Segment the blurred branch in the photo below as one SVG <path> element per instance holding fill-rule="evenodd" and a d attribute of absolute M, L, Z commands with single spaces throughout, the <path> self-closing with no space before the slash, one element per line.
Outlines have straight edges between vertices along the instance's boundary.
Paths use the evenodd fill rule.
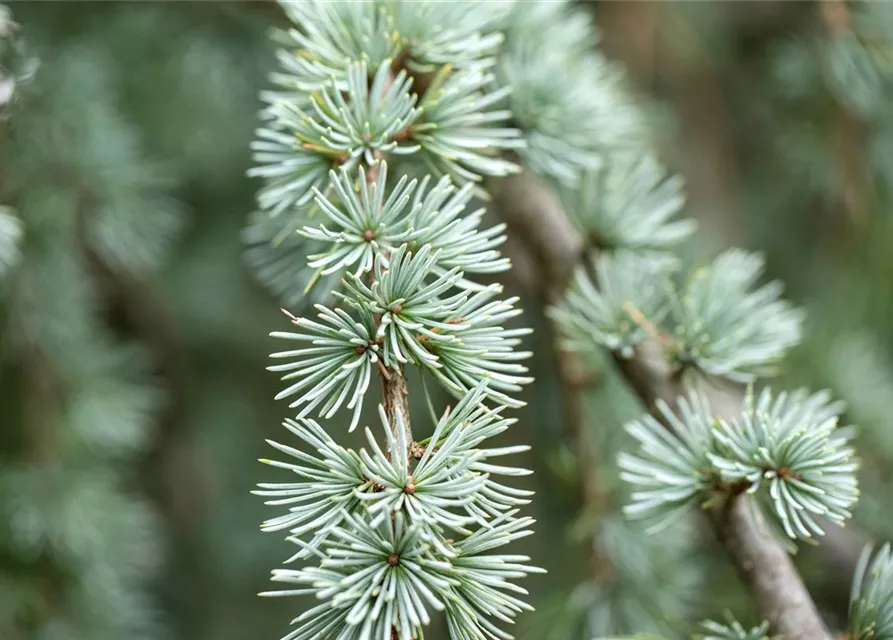
<path fill-rule="evenodd" d="M 512 246 L 513 272 L 522 267 L 516 276 L 524 286 L 534 289 L 546 305 L 556 302 L 562 294 L 583 254 L 583 241 L 562 209 L 554 193 L 532 173 L 526 171 L 520 175 L 490 181 L 487 186 L 502 219 L 507 225 Z M 560 348 L 555 323 L 550 323 L 551 339 L 554 346 L 555 364 L 561 389 L 567 436 L 572 441 L 580 476 L 582 499 L 587 510 L 598 512 L 604 507 L 606 496 L 598 481 L 598 461 L 588 434 L 581 400 L 586 388 L 593 382 L 579 366 L 572 354 Z M 593 577 L 603 574 L 609 561 L 594 545 L 590 561 Z"/>
<path fill-rule="evenodd" d="M 811 9 L 808 3 L 791 2 L 787 0 L 765 0 L 758 3 L 716 3 L 723 13 L 725 19 L 729 21 L 736 32 L 749 36 L 768 33 L 775 34 L 788 33 L 792 24 L 801 19 L 803 14 Z"/>
<path fill-rule="evenodd" d="M 848 30 L 850 26 L 850 16 L 844 0 L 823 0 L 819 3 L 822 19 L 828 30 L 832 34 Z"/>
<path fill-rule="evenodd" d="M 832 152 L 839 166 L 842 182 L 843 209 L 853 223 L 864 222 L 865 214 L 866 197 L 870 190 L 869 178 L 862 149 L 863 124 L 847 109 L 840 105 L 835 108 L 831 130 Z"/>
<path fill-rule="evenodd" d="M 625 67 L 636 77 L 639 85 L 648 88 L 654 84 L 658 50 L 658 31 L 660 7 L 651 0 L 632 2 L 600 1 L 595 7 L 596 19 L 600 29 L 604 49 L 612 53 L 612 57 L 622 57 Z M 623 52 L 622 56 L 615 55 L 619 50 Z"/>
<path fill-rule="evenodd" d="M 864 221 L 867 196 L 871 189 L 870 179 L 862 146 L 865 133 L 864 124 L 850 109 L 836 101 L 833 111 L 830 130 L 832 153 L 837 163 L 842 180 L 842 191 L 843 205 L 845 212 L 853 223 Z M 822 21 L 829 35 L 832 39 L 850 31 L 852 23 L 848 8 L 843 0 L 822 0 L 819 4 Z"/>
<path fill-rule="evenodd" d="M 516 252 L 523 267 L 523 284 L 534 288 L 546 304 L 556 303 L 569 281 L 575 267 L 582 259 L 583 241 L 563 211 L 553 192 L 529 171 L 519 175 L 491 181 L 488 188 L 509 231 L 509 236 L 517 242 Z M 597 487 L 595 469 L 596 462 L 586 433 L 580 400 L 580 396 L 589 381 L 572 356 L 557 345 L 557 333 L 552 325 L 552 338 L 555 345 L 556 366 L 562 390 L 564 412 L 569 435 L 574 441 L 582 475 L 584 500 L 602 501 L 602 491 Z"/>
<path fill-rule="evenodd" d="M 529 259 L 525 262 L 535 264 L 538 274 L 536 281 L 537 293 L 549 303 L 562 294 L 582 256 L 584 242 L 562 209 L 557 197 L 542 180 L 527 170 L 521 174 L 487 182 L 487 188 L 511 236 L 518 239 Z"/>
<path fill-rule="evenodd" d="M 825 626 L 811 597 L 802 582 L 788 554 L 764 527 L 759 527 L 746 495 L 740 494 L 729 498 L 726 504 L 709 512 L 717 538 L 733 562 L 740 576 L 752 595 L 757 609 L 763 617 L 769 621 L 772 628 L 788 640 L 831 640 L 832 636 Z"/>
<path fill-rule="evenodd" d="M 185 347 L 180 340 L 175 322 L 148 282 L 141 277 L 110 268 L 89 246 L 88 242 L 82 242 L 83 251 L 101 287 L 107 305 L 107 322 L 112 328 L 132 336 L 149 347 L 154 357 L 153 365 L 166 390 L 166 404 L 155 425 L 154 444 L 145 463 L 152 471 L 144 475 L 158 485 L 150 487 L 161 510 L 178 531 L 192 531 L 201 522 L 207 506 L 208 484 L 190 434 L 184 427 L 185 393 L 189 386 Z"/>
<path fill-rule="evenodd" d="M 726 92 L 724 70 L 719 68 L 714 54 L 702 40 L 703 36 L 685 17 L 686 5 L 682 3 L 628 2 L 614 0 L 599 3 L 597 14 L 603 38 L 602 48 L 610 57 L 621 61 L 629 72 L 634 85 L 650 96 L 658 86 L 662 102 L 672 105 L 680 132 L 679 138 L 687 141 L 686 150 L 675 144 L 663 144 L 674 165 L 685 174 L 702 175 L 703 179 L 686 184 L 692 213 L 699 217 L 699 225 L 713 237 L 740 238 L 747 237 L 740 218 L 730 206 L 742 188 L 737 147 L 733 136 L 731 106 Z M 763 11 L 770 2 L 747 3 L 745 14 L 754 15 Z M 720 11 L 719 7 L 711 4 L 706 13 Z M 711 216 L 698 215 L 704 211 L 711 211 Z"/>
<path fill-rule="evenodd" d="M 787 640 L 830 640 L 830 636 L 790 557 L 777 541 L 758 528 L 743 497 L 735 495 L 720 509 L 711 512 L 710 518 L 716 538 L 723 546 L 752 595 L 761 615 L 768 619 L 776 632 L 784 634 Z M 529 173 L 499 181 L 490 192 L 511 233 L 517 234 L 540 269 L 539 291 L 548 300 L 554 300 L 563 293 L 569 277 L 582 252 L 582 241 L 559 206 L 548 185 Z M 641 349 L 634 359 L 618 362 L 621 373 L 650 412 L 659 398 L 673 403 L 679 394 L 681 382 L 670 371 L 664 359 L 654 349 Z M 559 371 L 565 386 L 569 384 L 565 372 Z"/>

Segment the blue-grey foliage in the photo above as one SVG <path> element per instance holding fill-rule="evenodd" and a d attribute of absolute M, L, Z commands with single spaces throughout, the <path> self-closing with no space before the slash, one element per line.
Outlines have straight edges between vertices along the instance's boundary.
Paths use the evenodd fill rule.
<path fill-rule="evenodd" d="M 777 282 L 756 286 L 764 265 L 762 256 L 732 249 L 720 254 L 710 265 L 696 270 L 691 274 L 682 290 L 672 297 L 673 334 L 677 342 L 676 357 L 683 365 L 690 364 L 709 374 L 741 382 L 752 381 L 756 377 L 771 374 L 787 350 L 800 340 L 803 312 L 781 298 L 782 283 Z"/>
<path fill-rule="evenodd" d="M 858 497 L 854 452 L 848 443 L 848 432 L 837 427 L 841 404 L 831 402 L 828 393 L 809 394 L 803 391 L 773 395 L 767 388 L 756 397 L 749 391 L 740 415 L 730 420 L 715 418 L 706 397 L 694 393 L 689 400 L 680 397 L 678 415 L 662 404 L 660 409 L 669 428 L 650 415 L 628 424 L 628 430 L 641 444 L 637 455 L 621 454 L 622 477 L 636 488 L 626 512 L 632 516 L 655 519 L 657 529 L 689 508 L 709 501 L 714 492 L 738 491 L 756 495 L 756 502 L 769 524 L 790 539 L 807 539 L 825 534 L 816 519 L 820 517 L 841 525 L 851 517 L 851 509 Z"/>
<path fill-rule="evenodd" d="M 848 628 L 848 637 L 858 640 L 887 640 L 893 637 L 893 600 L 890 595 L 893 591 L 893 555 L 889 544 L 885 544 L 879 549 L 866 548 L 861 557 L 853 579 L 850 602 Z"/>
<path fill-rule="evenodd" d="M 699 628 L 699 633 L 694 636 L 698 640 L 782 640 L 777 636 L 769 637 L 769 625 L 766 621 L 755 627 L 748 629 L 730 615 L 727 615 L 726 625 L 710 620 L 702 622 Z"/>
<path fill-rule="evenodd" d="M 495 28 L 512 3 L 344 2 L 286 3 L 295 28 L 277 35 L 282 72 L 275 74 L 254 145 L 259 208 L 248 231 L 249 257 L 267 283 L 295 305 L 309 291 L 318 301 L 315 319 L 288 314 L 296 330 L 271 334 L 296 346 L 273 354 L 286 387 L 278 394 L 299 412 L 284 424 L 297 441 L 293 444 L 270 442 L 288 460 L 263 462 L 293 473 L 293 482 L 262 483 L 255 492 L 283 511 L 263 523 L 264 531 L 287 531 L 300 567 L 274 570 L 273 580 L 295 586 L 265 595 L 314 594 L 318 603 L 297 617 L 287 639 L 416 640 L 439 612 L 454 639 L 510 638 L 500 627 L 530 607 L 515 580 L 537 571 L 527 557 L 494 551 L 531 533 L 532 520 L 517 514 L 532 494 L 510 482 L 530 472 L 504 463 L 502 458 L 526 451 L 527 446 L 489 446 L 488 441 L 514 423 L 501 414 L 506 406 L 521 406 L 521 386 L 529 381 L 519 340 L 530 330 L 504 325 L 519 313 L 514 299 L 500 300 L 501 285 L 475 282 L 472 276 L 504 272 L 510 264 L 499 252 L 505 226 L 482 227 L 484 210 L 468 207 L 483 177 L 514 173 L 518 167 L 502 153 L 524 144 L 504 105 L 510 88 L 493 88 L 494 55 L 503 38 Z M 406 412 L 379 409 L 381 428 L 365 429 L 367 445 L 357 451 L 338 445 L 327 424 L 342 408 L 352 412 L 347 429 L 353 431 L 380 377 L 387 388 L 411 366 L 421 367 L 459 400 L 437 422 L 429 436 L 414 441 Z M 400 170 L 400 155 L 430 172 L 412 179 Z"/>
<path fill-rule="evenodd" d="M 592 257 L 590 270 L 583 265 L 578 266 L 563 301 L 549 310 L 549 314 L 561 330 L 564 343 L 572 351 L 584 352 L 595 344 L 618 352 L 623 357 L 631 357 L 635 346 L 645 339 L 657 337 L 660 331 L 659 326 L 669 312 L 669 297 L 667 293 L 667 275 L 662 266 L 633 252 L 622 252 L 614 255 L 603 254 Z M 594 279 L 588 275 L 594 272 Z"/>
<path fill-rule="evenodd" d="M 575 190 L 564 190 L 566 211 L 572 216 L 581 232 L 592 237 L 593 242 L 602 249 L 614 251 L 627 249 L 659 261 L 675 262 L 674 249 L 693 233 L 696 225 L 692 219 L 676 219 L 685 204 L 681 178 L 667 174 L 665 169 L 650 155 L 614 154 L 600 168 L 586 171 Z"/>

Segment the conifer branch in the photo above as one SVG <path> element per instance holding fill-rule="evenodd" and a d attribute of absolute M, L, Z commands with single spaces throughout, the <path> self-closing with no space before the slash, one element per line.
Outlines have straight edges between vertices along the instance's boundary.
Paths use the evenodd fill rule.
<path fill-rule="evenodd" d="M 294 507 L 264 525 L 269 531 L 290 528 L 300 558 L 320 560 L 317 566 L 275 571 L 274 580 L 305 586 L 271 595 L 316 594 L 323 602 L 298 618 L 291 639 L 308 640 L 325 631 L 413 640 L 429 622 L 428 607 L 445 611 L 451 637 L 505 636 L 487 618 L 507 620 L 528 605 L 502 593 L 467 593 L 469 585 L 491 584 L 514 590 L 500 578 L 469 574 L 465 556 L 529 533 L 512 508 L 527 494 L 493 483 L 489 473 L 524 473 L 482 460 L 522 449 L 471 450 L 503 427 L 490 429 L 484 398 L 508 407 L 523 404 L 514 396 L 529 380 L 516 347 L 527 330 L 499 326 L 517 313 L 513 300 L 492 301 L 502 288 L 466 280 L 466 274 L 497 273 L 509 266 L 497 251 L 503 227 L 513 231 L 540 270 L 539 289 L 564 350 L 606 347 L 650 414 L 626 426 L 640 450 L 620 456 L 621 478 L 636 487 L 625 513 L 666 525 L 695 505 L 708 505 L 714 530 L 768 620 L 747 633 L 741 625 L 709 627 L 718 633 L 761 638 L 769 625 L 796 640 L 829 638 L 820 618 L 785 550 L 822 533 L 821 520 L 843 524 L 859 494 L 848 431 L 836 429 L 841 406 L 824 393 L 748 393 L 742 407 L 722 415 L 689 386 L 693 374 L 739 383 L 774 374 L 786 351 L 800 339 L 803 314 L 782 298 L 780 282 L 762 285 L 763 257 L 738 250 L 726 251 L 677 287 L 671 273 L 682 266 L 675 248 L 694 231 L 694 223 L 678 217 L 685 201 L 680 183 L 647 154 L 643 119 L 627 100 L 610 64 L 589 48 L 590 25 L 564 3 L 536 3 L 501 23 L 510 4 L 475 2 L 468 11 L 440 2 L 356 3 L 309 0 L 287 7 L 297 27 L 281 37 L 283 73 L 272 78 L 284 91 L 266 93 L 265 127 L 258 132 L 255 175 L 264 180 L 258 203 L 272 220 L 287 212 L 300 236 L 312 241 L 314 254 L 295 270 L 295 282 L 326 283 L 333 306 L 316 305 L 319 321 L 292 317 L 299 332 L 273 335 L 304 344 L 274 355 L 288 387 L 278 395 L 301 411 L 286 427 L 324 457 L 271 443 L 298 462 L 267 462 L 302 476 L 297 483 L 262 485 L 260 493 Z M 421 366 L 460 399 L 464 411 L 447 412 L 422 447 L 412 440 L 405 375 L 410 365 Z M 354 410 L 349 430 L 356 428 L 371 375 L 381 375 L 386 448 L 367 430 L 369 448 L 356 453 L 336 445 L 309 415 L 330 419 L 342 407 Z M 517 172 L 506 150 L 562 189 L 559 201 L 530 174 L 493 184 L 507 224 L 480 232 L 478 211 L 461 218 L 475 182 Z M 386 159 L 414 155 L 432 172 L 419 182 L 404 174 L 389 190 Z M 560 375 L 567 392 L 568 418 L 580 443 L 584 432 L 573 369 L 562 356 Z M 604 497 L 591 482 L 596 461 L 584 445 L 579 452 L 588 503 Z M 492 57 L 503 36 L 491 28 L 505 24 L 509 54 Z M 389 583 L 408 591 L 395 601 L 383 596 Z M 401 582 L 404 560 L 414 567 L 416 583 Z M 505 557 L 512 578 L 532 570 Z M 556 80 L 579 75 L 574 92 Z M 583 263 L 584 238 L 598 250 Z M 507 98 L 514 112 L 494 107 Z"/>
<path fill-rule="evenodd" d="M 294 219 L 286 226 L 312 242 L 315 250 L 291 272 L 295 280 L 330 288 L 314 319 L 287 314 L 297 330 L 272 334 L 298 347 L 272 354 L 287 386 L 279 395 L 300 412 L 284 426 L 316 454 L 273 442 L 269 444 L 292 460 L 262 462 L 297 473 L 297 482 L 260 484 L 257 492 L 288 511 L 263 523 L 264 531 L 289 531 L 305 567 L 274 570 L 273 580 L 301 586 L 264 595 L 316 594 L 320 603 L 296 618 L 290 640 L 308 640 L 336 635 L 357 640 L 417 640 L 432 620 L 430 611 L 443 611 L 452 638 L 509 637 L 492 619 L 507 622 L 530 605 L 515 595 L 526 593 L 510 581 L 536 571 L 525 556 L 491 554 L 491 550 L 530 534 L 531 519 L 515 515 L 531 492 L 502 484 L 497 478 L 529 473 L 492 460 L 528 449 L 523 446 L 487 448 L 483 441 L 504 431 L 514 421 L 500 417 L 504 407 L 524 404 L 515 396 L 530 379 L 520 361 L 530 354 L 516 349 L 528 329 L 504 328 L 501 323 L 519 314 L 513 299 L 495 300 L 502 286 L 475 283 L 470 276 L 505 271 L 510 264 L 499 252 L 503 226 L 480 230 L 484 210 L 466 212 L 476 183 L 485 175 L 504 175 L 517 169 L 497 152 L 519 143 L 518 132 L 503 125 L 510 113 L 493 107 L 507 96 L 507 89 L 494 89 L 486 69 L 502 36 L 489 27 L 508 5 L 419 2 L 386 3 L 309 0 L 284 6 L 295 23 L 279 56 L 286 73 L 273 77 L 287 91 L 267 94 L 266 126 L 257 133 L 254 175 L 265 179 L 257 197 L 264 216 Z M 422 444 L 413 440 L 406 376 L 411 365 L 423 368 L 457 398 Z M 353 411 L 348 430 L 357 428 L 372 375 L 381 377 L 382 401 L 378 408 L 384 433 L 365 428 L 368 446 L 357 451 L 341 447 L 313 417 L 329 420 L 343 407 Z M 400 172 L 400 156 L 415 155 L 432 173 L 415 180 Z M 308 279 L 300 275 L 305 265 L 317 271 Z M 427 78 L 422 89 L 412 84 L 421 75 Z"/>
<path fill-rule="evenodd" d="M 747 495 L 739 491 L 728 497 L 726 502 L 707 511 L 716 538 L 728 555 L 745 585 L 748 589 L 761 616 L 769 621 L 772 630 L 790 640 L 833 640 L 788 553 L 769 531 L 767 525 L 754 520 L 758 515 Z M 682 394 L 683 389 L 669 382 L 666 375 L 666 364 L 658 359 L 650 359 L 640 356 L 631 360 L 621 361 L 621 370 L 632 388 L 654 416 L 660 413 L 654 410 L 659 402 L 675 404 L 675 398 Z M 672 430 L 673 426 L 660 415 L 660 419 L 665 429 Z"/>
<path fill-rule="evenodd" d="M 752 517 L 745 496 L 736 495 L 721 509 L 711 511 L 711 522 L 718 541 L 723 545 L 751 593 L 760 612 L 770 623 L 773 630 L 782 633 L 787 640 L 832 640 L 830 635 L 788 554 L 778 541 L 757 526 Z M 509 226 L 523 236 L 524 243 L 540 264 L 562 265 L 562 272 L 567 275 L 580 254 L 581 241 L 578 235 L 561 232 L 568 227 L 565 214 L 555 203 L 554 197 L 545 183 L 531 176 L 525 180 L 522 197 L 508 187 L 494 190 L 496 205 Z M 681 390 L 679 376 L 647 341 L 638 346 L 636 358 L 614 358 L 627 382 L 652 415 L 658 415 L 657 403 L 662 400 L 673 405 Z M 560 295 L 570 276 L 546 278 L 546 286 L 556 288 L 548 293 L 550 297 Z M 545 229 L 560 231 L 546 234 Z"/>
<path fill-rule="evenodd" d="M 840 197 L 844 211 L 854 224 L 865 224 L 864 216 L 873 190 L 871 171 L 863 149 L 867 126 L 858 113 L 845 104 L 838 103 L 833 107 L 830 126 L 832 154 L 842 180 Z M 852 29 L 853 25 L 851 16 L 844 0 L 821 0 L 819 7 L 821 18 L 832 46 L 836 40 L 845 41 L 853 37 Z"/>

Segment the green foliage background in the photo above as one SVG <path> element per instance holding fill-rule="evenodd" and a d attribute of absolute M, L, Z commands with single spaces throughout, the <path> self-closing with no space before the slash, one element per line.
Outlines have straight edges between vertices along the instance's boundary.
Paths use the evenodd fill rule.
<path fill-rule="evenodd" d="M 267 332 L 287 328 L 276 299 L 257 284 L 244 259 L 243 231 L 258 185 L 246 177 L 260 91 L 275 63 L 267 30 L 286 21 L 272 2 L 100 3 L 13 3 L 11 7 L 39 69 L 31 82 L 19 84 L 10 120 L 0 137 L 0 204 L 12 206 L 26 227 L 18 273 L 0 286 L 0 639 L 276 639 L 297 611 L 299 601 L 256 599 L 287 546 L 256 526 L 270 514 L 248 491 L 267 472 L 255 462 L 289 410 L 272 400 L 279 382 L 263 370 L 274 345 Z M 685 177 L 691 212 L 711 239 L 690 260 L 729 243 L 767 252 L 769 276 L 786 281 L 789 298 L 808 309 L 807 338 L 786 363 L 783 384 L 830 388 L 850 405 L 848 420 L 858 425 L 864 494 L 855 520 L 877 539 L 890 538 L 893 524 L 883 507 L 893 449 L 889 428 L 893 378 L 893 281 L 891 196 L 893 111 L 889 106 L 889 11 L 863 18 L 870 36 L 857 43 L 829 28 L 828 16 L 816 3 L 599 3 L 590 3 L 602 34 L 601 51 L 627 64 L 631 88 L 651 121 L 663 159 Z M 536 535 L 518 544 L 550 573 L 527 582 L 539 613 L 520 620 L 518 636 L 562 640 L 607 633 L 682 631 L 689 622 L 731 608 L 747 619 L 747 603 L 718 551 L 684 529 L 654 541 L 620 519 L 618 504 L 581 508 L 578 461 L 567 433 L 547 322 L 535 298 L 508 277 L 507 292 L 522 295 L 526 325 L 535 327 L 533 374 L 515 439 L 534 445 L 524 465 L 534 468 Z M 612 453 L 628 444 L 619 427 L 639 411 L 606 362 L 593 361 L 598 373 L 586 396 L 587 434 L 599 452 L 598 482 L 610 493 L 619 491 Z M 797 558 L 830 616 L 845 613 L 839 596 L 850 582 L 815 552 Z M 866 41 L 879 62 L 870 74 L 861 63 Z M 592 546 L 611 562 L 592 567 Z"/>

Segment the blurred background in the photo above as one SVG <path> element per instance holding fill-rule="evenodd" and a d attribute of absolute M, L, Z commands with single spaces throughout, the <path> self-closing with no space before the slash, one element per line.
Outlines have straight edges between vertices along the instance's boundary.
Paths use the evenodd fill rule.
<path fill-rule="evenodd" d="M 267 30 L 286 23 L 277 4 L 256 2 L 11 2 L 19 33 L 0 28 L 0 70 L 19 69 L 13 100 L 5 105 L 7 82 L 0 82 L 0 188 L 0 218 L 0 640 L 208 639 L 280 638 L 304 604 L 294 599 L 259 600 L 270 570 L 292 554 L 287 542 L 258 530 L 271 511 L 249 492 L 255 483 L 278 477 L 255 459 L 269 454 L 264 438 L 281 438 L 288 407 L 273 400 L 280 382 L 263 368 L 275 346 L 267 333 L 288 327 L 279 306 L 300 312 L 301 301 L 277 298 L 275 264 L 258 279 L 245 256 L 246 228 L 258 183 L 246 178 L 260 92 L 276 62 Z M 864 539 L 890 540 L 893 521 L 886 506 L 893 460 L 893 216 L 891 212 L 893 169 L 893 14 L 881 5 L 845 5 L 841 2 L 640 2 L 586 2 L 601 33 L 599 49 L 626 68 L 628 88 L 652 123 L 661 159 L 686 179 L 689 214 L 699 220 L 701 243 L 693 258 L 732 244 L 766 253 L 769 277 L 784 280 L 788 296 L 808 311 L 807 335 L 774 385 L 827 387 L 848 403 L 847 420 L 857 424 L 863 494 L 851 533 L 796 557 L 818 602 L 832 621 L 845 614 L 851 567 Z M 507 291 L 522 296 L 526 323 L 535 328 L 532 386 L 509 440 L 530 442 L 538 535 L 517 545 L 550 573 L 527 581 L 537 613 L 521 618 L 515 631 L 520 638 L 566 640 L 637 631 L 681 632 L 689 622 L 730 609 L 749 621 L 748 602 L 718 550 L 685 526 L 655 541 L 619 518 L 617 503 L 580 498 L 585 475 L 610 488 L 618 484 L 614 455 L 625 443 L 621 425 L 639 410 L 610 368 L 596 363 L 585 384 L 584 426 L 599 460 L 584 467 L 577 458 L 541 302 L 508 274 Z"/>

